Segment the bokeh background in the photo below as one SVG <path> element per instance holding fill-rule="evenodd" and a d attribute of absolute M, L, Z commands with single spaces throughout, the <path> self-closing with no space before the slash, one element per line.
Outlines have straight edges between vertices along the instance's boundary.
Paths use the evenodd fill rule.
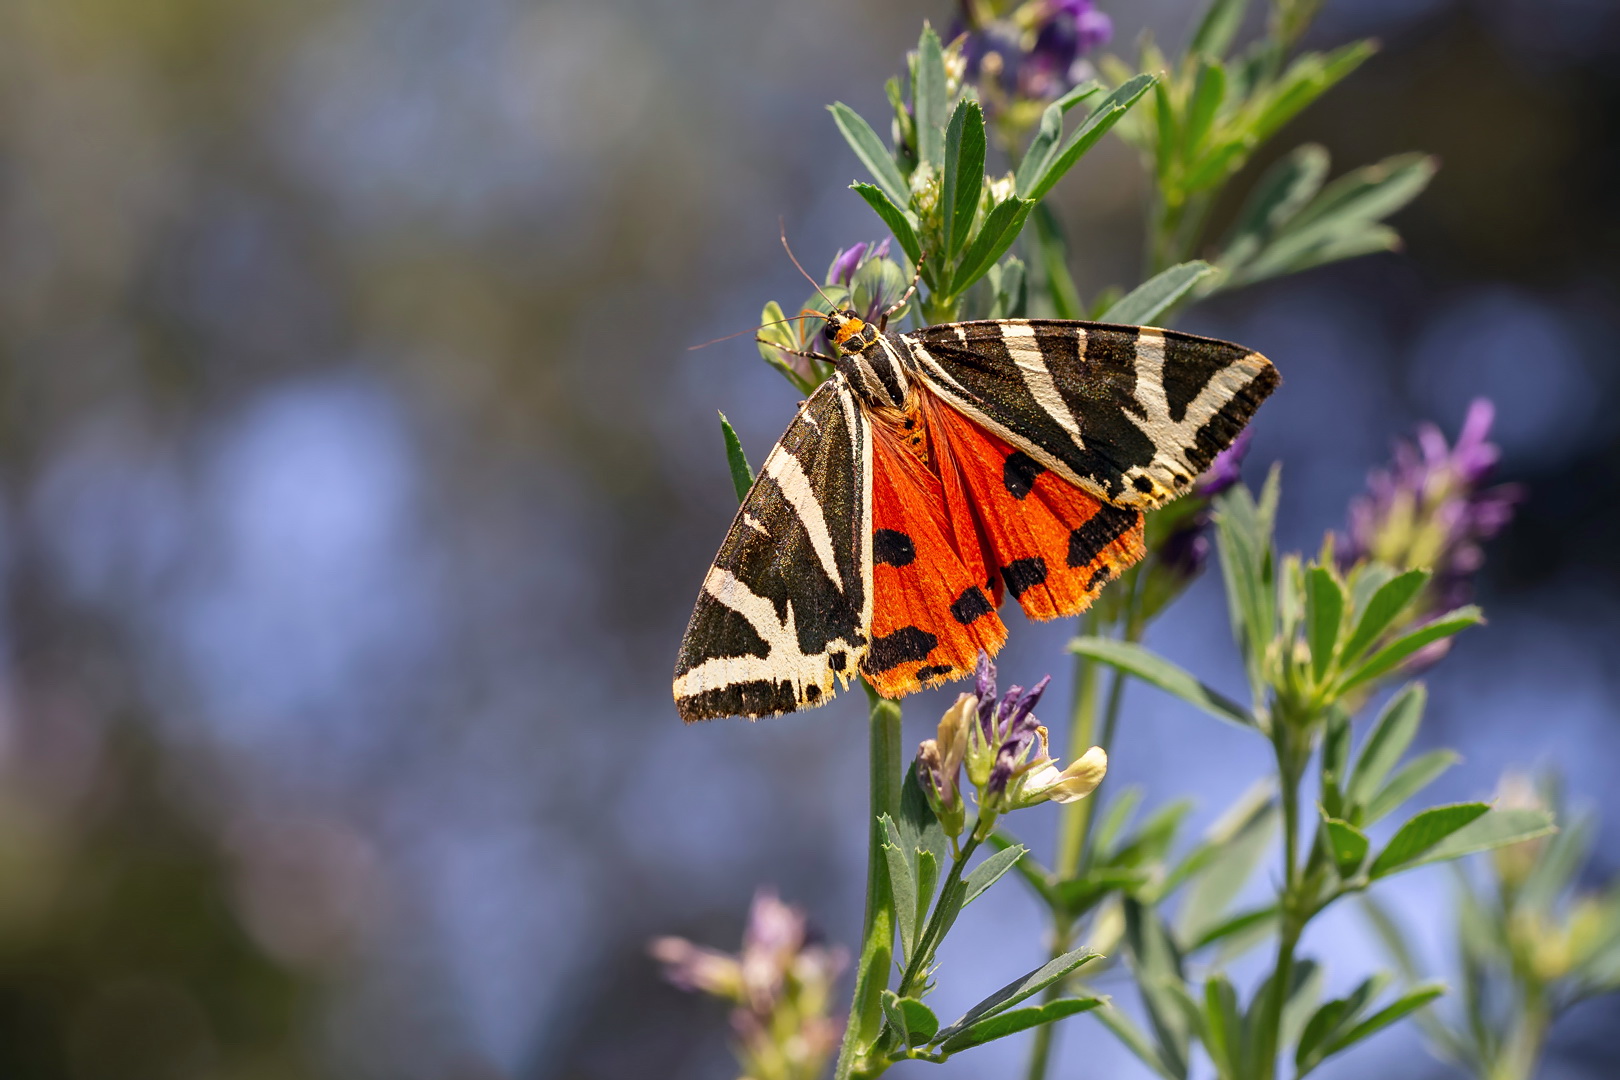
<path fill-rule="evenodd" d="M 669 701 L 669 670 L 691 601 L 734 507 L 714 412 L 727 412 L 757 462 L 793 411 L 796 395 L 741 339 L 691 354 L 685 345 L 752 325 L 764 300 L 795 302 L 806 289 L 776 245 L 778 216 L 812 268 L 880 226 L 845 186 L 859 169 L 821 107 L 841 98 L 871 117 L 923 18 L 949 21 L 938 0 L 0 0 L 0 1076 L 22 1080 L 698 1078 L 730 1075 L 723 1008 L 661 984 L 642 947 L 657 932 L 734 945 L 754 885 L 771 881 L 842 942 L 858 934 L 864 835 L 864 722 L 859 693 L 797 718 L 682 728 Z M 1408 249 L 1237 294 L 1190 312 L 1182 325 L 1243 341 L 1276 359 L 1286 384 L 1259 417 L 1250 473 L 1284 462 L 1283 543 L 1313 551 L 1395 437 L 1429 417 L 1453 434 L 1472 396 L 1495 398 L 1504 475 L 1530 490 L 1517 522 L 1490 550 L 1479 593 L 1491 619 L 1434 671 L 1427 741 L 1466 754 L 1438 795 L 1484 796 L 1504 767 L 1555 764 L 1609 826 L 1593 880 L 1620 860 L 1616 649 L 1620 647 L 1620 395 L 1613 346 L 1620 329 L 1620 7 L 1608 0 L 1329 0 L 1313 42 L 1379 35 L 1384 52 L 1277 140 L 1324 142 L 1340 169 L 1413 148 L 1441 156 L 1439 179 L 1398 221 Z M 1262 745 L 1146 691 L 1130 696 L 1112 780 L 1145 784 L 1150 805 L 1191 791 L 1207 821 L 1265 767 Z M 1083 290 L 1138 280 L 1143 177 L 1117 141 L 1091 155 L 1057 190 Z M 940 1010 L 966 1004 L 1042 958 L 1037 908 L 1009 884 L 974 905 L 946 950 Z M 1151 644 L 1216 682 L 1236 683 L 1217 582 L 1206 580 L 1156 630 Z M 1620 1005 L 1586 1005 L 1555 1030 L 1546 1077 L 1615 1076 Z M 1005 678 L 1070 686 L 1061 628 L 1014 621 Z M 1348 908 L 1305 942 L 1343 988 L 1380 958 Z M 1338 1061 L 1332 1075 L 1448 1076 L 1400 1029 Z M 1140 1075 L 1093 1020 L 1062 1030 L 1059 1078 Z M 1446 875 L 1425 871 L 1393 886 L 1398 913 L 1443 960 Z M 1144 26 L 1172 45 L 1190 32 L 1192 3 L 1109 3 L 1124 48 Z M 947 1066 L 940 1076 L 1013 1075 L 1024 1048 L 1012 1039 Z M 944 699 L 908 702 L 908 737 L 922 737 Z M 1050 814 L 1020 825 L 1038 851 L 1050 843 Z"/>

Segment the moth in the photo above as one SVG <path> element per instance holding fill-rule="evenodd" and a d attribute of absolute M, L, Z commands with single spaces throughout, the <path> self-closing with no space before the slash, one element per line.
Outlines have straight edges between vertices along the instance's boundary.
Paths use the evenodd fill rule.
<path fill-rule="evenodd" d="M 1187 491 L 1281 381 L 1270 360 L 1237 344 L 1167 330 L 1079 321 L 1017 319 L 947 323 L 898 334 L 845 309 L 826 316 L 837 353 L 834 374 L 805 401 L 763 464 L 704 580 L 677 658 L 673 690 L 678 712 L 686 722 L 729 715 L 758 718 L 821 705 L 858 675 L 891 699 L 972 673 L 980 650 L 994 656 L 1009 633 L 998 612 L 1008 595 L 1034 620 L 1083 612 L 1104 586 L 1143 556 L 1143 514 Z"/>

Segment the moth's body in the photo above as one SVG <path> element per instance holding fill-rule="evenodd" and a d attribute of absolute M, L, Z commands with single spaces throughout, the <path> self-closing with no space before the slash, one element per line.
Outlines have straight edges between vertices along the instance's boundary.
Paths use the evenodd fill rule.
<path fill-rule="evenodd" d="M 1269 360 L 1237 346 L 1156 329 L 1064 321 L 1010 320 L 945 324 L 908 333 L 886 333 L 846 312 L 834 312 L 828 323 L 838 351 L 835 374 L 806 401 L 760 471 L 706 580 L 676 664 L 675 698 L 683 718 L 771 715 L 821 703 L 858 673 L 891 698 L 972 672 L 978 652 L 996 653 L 1008 634 L 996 611 L 1008 593 L 1035 619 L 1074 614 L 1142 554 L 1142 513 L 1182 493 L 1234 436 L 1278 380 Z"/>

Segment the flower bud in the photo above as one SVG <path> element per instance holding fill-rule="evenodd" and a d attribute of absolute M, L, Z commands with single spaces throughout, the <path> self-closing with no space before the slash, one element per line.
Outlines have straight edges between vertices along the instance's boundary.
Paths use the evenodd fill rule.
<path fill-rule="evenodd" d="M 1093 746 L 1080 757 L 1060 771 L 1052 761 L 1025 777 L 1022 789 L 1022 796 L 1027 806 L 1042 801 L 1065 803 L 1077 801 L 1092 793 L 1101 782 L 1107 772 L 1107 754 L 1101 747 Z"/>

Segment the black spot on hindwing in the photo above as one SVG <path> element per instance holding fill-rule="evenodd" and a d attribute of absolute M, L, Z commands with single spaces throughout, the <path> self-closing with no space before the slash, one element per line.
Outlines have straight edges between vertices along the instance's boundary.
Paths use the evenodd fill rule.
<path fill-rule="evenodd" d="M 919 682 L 927 682 L 928 680 L 953 673 L 956 669 L 951 665 L 945 664 L 923 666 L 915 671 L 914 678 Z"/>
<path fill-rule="evenodd" d="M 884 672 L 905 663 L 924 660 L 939 642 L 936 636 L 915 626 L 905 626 L 890 634 L 874 639 L 862 664 L 863 669 L 874 674 Z"/>
<path fill-rule="evenodd" d="M 993 612 L 994 608 L 984 592 L 977 586 L 971 586 L 950 605 L 950 613 L 959 624 L 968 625 L 980 618 Z"/>
<path fill-rule="evenodd" d="M 1005 488 L 1015 499 L 1022 500 L 1032 491 L 1036 479 L 1046 471 L 1045 467 L 1022 451 L 1014 451 L 1005 461 L 1003 471 L 1003 480 Z"/>
<path fill-rule="evenodd" d="M 1044 557 L 1032 556 L 1017 560 L 1001 568 L 1001 576 L 1008 592 L 1016 599 L 1032 588 L 1045 582 L 1048 570 Z"/>
<path fill-rule="evenodd" d="M 1071 532 L 1067 560 L 1069 567 L 1086 566 L 1099 556 L 1104 549 L 1131 530 L 1141 519 L 1140 512 L 1102 504 L 1094 515 L 1083 524 Z"/>
<path fill-rule="evenodd" d="M 915 547 L 910 537 L 901 531 L 890 529 L 878 529 L 873 534 L 873 557 L 876 564 L 904 567 L 914 561 L 916 557 Z"/>

